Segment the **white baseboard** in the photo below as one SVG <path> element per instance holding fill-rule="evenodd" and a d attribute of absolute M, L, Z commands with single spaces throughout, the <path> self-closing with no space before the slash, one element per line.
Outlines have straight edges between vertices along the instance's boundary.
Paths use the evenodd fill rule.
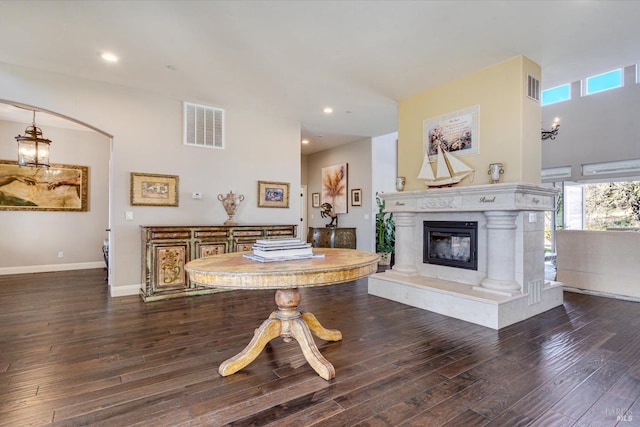
<path fill-rule="evenodd" d="M 33 273 L 54 272 L 58 271 L 77 270 L 101 268 L 105 268 L 105 264 L 102 260 L 97 262 L 74 263 L 64 264 L 43 265 L 8 267 L 0 268 L 0 275 L 26 274 Z"/>
<path fill-rule="evenodd" d="M 564 290 L 569 292 L 580 293 L 588 295 L 603 297 L 616 299 L 635 302 L 640 302 L 640 298 L 636 297 L 616 294 L 584 289 L 569 287 L 565 285 Z"/>
<path fill-rule="evenodd" d="M 30 266 L 10 267 L 0 268 L 0 276 L 5 275 L 26 274 L 52 272 L 74 270 L 79 270 L 100 268 L 104 269 L 105 265 L 103 261 L 97 262 L 73 263 L 65 264 L 43 265 Z M 109 286 L 109 292 L 111 297 L 119 297 L 139 295 L 142 288 L 141 284 L 132 284 L 134 285 L 116 286 Z"/>
<path fill-rule="evenodd" d="M 139 296 L 142 288 L 140 284 L 136 285 L 114 286 L 109 286 L 110 297 L 114 297 L 135 296 L 133 295 Z"/>

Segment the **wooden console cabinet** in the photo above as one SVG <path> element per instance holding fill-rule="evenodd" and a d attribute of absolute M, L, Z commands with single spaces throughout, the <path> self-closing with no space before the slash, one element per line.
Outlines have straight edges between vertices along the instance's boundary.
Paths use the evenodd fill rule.
<path fill-rule="evenodd" d="M 314 247 L 339 248 L 356 249 L 356 228 L 335 228 L 329 227 L 319 228 L 309 227 L 309 230 L 307 240 Z"/>
<path fill-rule="evenodd" d="M 296 236 L 296 225 L 257 225 L 251 226 L 141 226 L 142 240 L 142 278 L 143 288 L 140 293 L 145 302 L 157 300 L 219 292 L 224 289 L 207 288 L 192 284 L 183 266 L 191 260 L 212 255 L 231 252 L 249 251 L 256 239 L 279 238 L 292 238 Z"/>

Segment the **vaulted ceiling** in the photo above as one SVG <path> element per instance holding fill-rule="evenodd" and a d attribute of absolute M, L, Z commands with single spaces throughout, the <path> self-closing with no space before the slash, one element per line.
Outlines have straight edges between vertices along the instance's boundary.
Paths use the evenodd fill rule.
<path fill-rule="evenodd" d="M 397 101 L 518 55 L 525 55 L 542 66 L 543 89 L 639 62 L 640 42 L 636 25 L 640 15 L 640 1 L 402 1 L 108 1 L 60 1 L 0 0 L 0 62 L 166 94 L 181 99 L 215 106 L 248 109 L 301 121 L 302 136 L 312 141 L 301 149 L 306 154 L 362 138 L 382 135 L 397 130 Z M 114 64 L 104 63 L 98 55 L 108 50 L 121 58 Z M 329 115 L 321 111 L 328 105 L 335 111 Z"/>

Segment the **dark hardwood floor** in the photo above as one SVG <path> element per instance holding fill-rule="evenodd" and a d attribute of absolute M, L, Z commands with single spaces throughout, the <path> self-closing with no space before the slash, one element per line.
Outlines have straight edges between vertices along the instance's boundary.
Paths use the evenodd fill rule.
<path fill-rule="evenodd" d="M 0 277 L 0 426 L 215 426 L 219 425 L 352 426 L 499 426 L 640 425 L 640 304 L 565 292 L 565 305 L 509 327 L 496 331 L 368 295 L 366 280 L 340 285 L 302 290 L 302 309 L 314 313 L 325 327 L 340 329 L 345 337 L 340 343 L 316 340 L 322 353 L 336 368 L 336 378 L 328 382 L 320 378 L 305 361 L 296 343 L 275 339 L 250 366 L 224 379 L 216 373 L 219 363 L 240 351 L 249 341 L 255 328 L 274 310 L 274 291 L 238 291 L 144 304 L 139 297 L 109 298 L 102 269 Z"/>

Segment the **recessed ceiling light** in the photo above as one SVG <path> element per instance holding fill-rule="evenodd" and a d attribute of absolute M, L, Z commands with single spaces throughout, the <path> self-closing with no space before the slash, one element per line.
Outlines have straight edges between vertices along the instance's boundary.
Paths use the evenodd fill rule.
<path fill-rule="evenodd" d="M 111 53 L 107 52 L 105 52 L 101 54 L 101 58 L 106 61 L 109 62 L 113 63 L 118 62 L 119 58 L 115 55 Z"/>
<path fill-rule="evenodd" d="M 307 139 L 302 139 L 302 144 L 308 144 L 309 142 L 309 140 Z"/>
<path fill-rule="evenodd" d="M 331 114 L 333 111 L 334 110 L 330 107 L 325 107 L 323 110 L 324 113 L 327 114 Z"/>

